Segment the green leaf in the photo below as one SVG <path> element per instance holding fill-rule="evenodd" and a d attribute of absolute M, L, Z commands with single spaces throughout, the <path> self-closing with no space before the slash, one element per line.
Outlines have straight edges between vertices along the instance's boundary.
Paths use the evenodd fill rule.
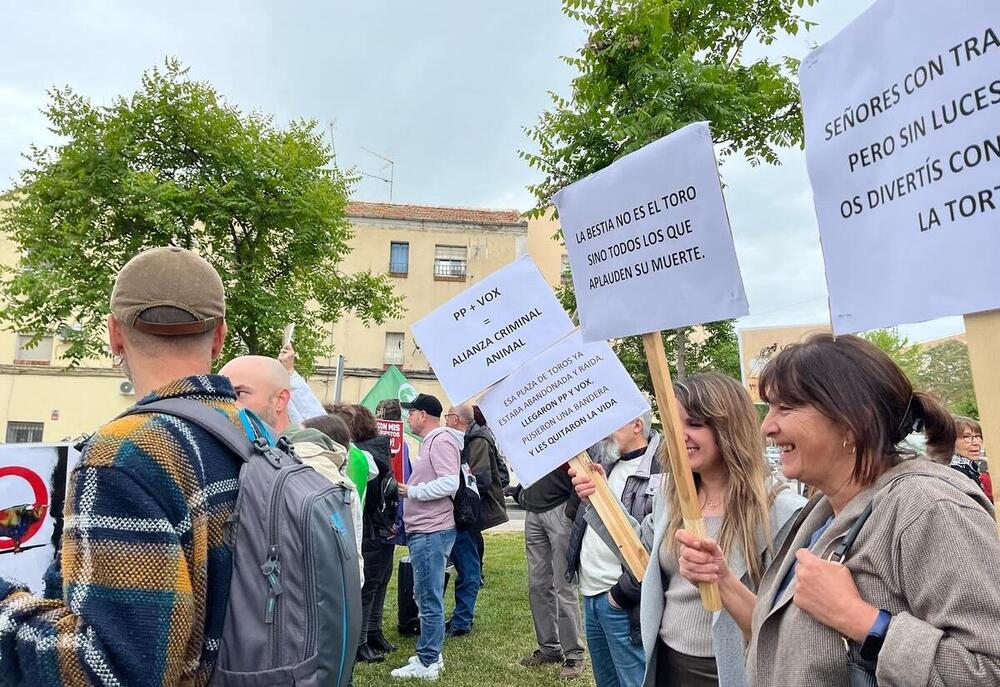
<path fill-rule="evenodd" d="M 0 212 L 0 230 L 19 247 L 22 257 L 18 268 L 0 271 L 0 289 L 6 305 L 0 317 L 6 329 L 50 333 L 64 323 L 80 324 L 80 331 L 69 338 L 65 361 L 71 365 L 107 354 L 103 326 L 115 273 L 134 254 L 152 246 L 179 245 L 198 251 L 216 266 L 226 287 L 229 335 L 222 359 L 245 353 L 277 355 L 284 325 L 296 322 L 296 347 L 305 372 L 317 357 L 331 353 L 327 325 L 349 311 L 369 323 L 400 315 L 403 306 L 386 276 L 370 274 L 342 275 L 338 270 L 349 249 L 352 230 L 345 217 L 350 179 L 333 165 L 330 151 L 314 121 L 296 121 L 280 129 L 269 114 L 241 112 L 205 82 L 193 81 L 179 60 L 172 58 L 144 73 L 139 91 L 98 107 L 70 89 L 52 89 L 46 115 L 61 143 L 29 149 L 18 183 L 3 197 L 11 203 Z"/>

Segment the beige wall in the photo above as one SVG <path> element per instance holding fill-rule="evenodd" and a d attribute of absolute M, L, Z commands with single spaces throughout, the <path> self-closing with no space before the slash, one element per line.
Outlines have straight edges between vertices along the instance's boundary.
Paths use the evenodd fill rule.
<path fill-rule="evenodd" d="M 548 283 L 554 287 L 558 287 L 561 282 L 561 276 L 562 256 L 566 254 L 566 250 L 561 240 L 555 240 L 554 236 L 559 229 L 559 222 L 552 218 L 551 212 L 541 219 L 528 219 L 528 250 Z"/>
<path fill-rule="evenodd" d="M 370 219 L 352 218 L 355 229 L 352 251 L 341 266 L 345 274 L 370 269 L 378 273 L 388 273 L 391 241 L 404 241 L 410 243 L 408 276 L 391 278 L 407 309 L 403 315 L 384 324 L 369 327 L 355 317 L 346 317 L 331 328 L 335 356 L 321 361 L 309 384 L 323 402 L 334 400 L 336 354 L 344 354 L 346 372 L 341 399 L 355 403 L 365 396 L 383 371 L 386 332 L 404 333 L 404 361 L 401 367 L 418 391 L 435 394 L 447 405 L 449 401 L 414 342 L 409 329 L 411 324 L 471 285 L 529 251 L 550 283 L 558 284 L 562 249 L 550 238 L 556 228 L 551 219 L 496 226 L 463 222 Z M 55 441 L 91 432 L 136 401 L 134 395 L 121 394 L 120 385 L 125 379 L 107 360 L 89 361 L 76 370 L 64 370 L 58 355 L 62 349 L 56 336 L 50 368 L 14 364 L 15 333 L 0 332 L 0 442 L 5 438 L 8 421 L 44 422 L 43 441 Z M 435 245 L 465 246 L 467 250 L 467 280 L 445 281 L 433 277 Z M 17 251 L 11 242 L 0 236 L 0 263 L 16 264 Z"/>
<path fill-rule="evenodd" d="M 410 325 L 476 282 L 511 262 L 527 250 L 527 227 L 481 227 L 458 224 L 401 222 L 403 221 L 358 219 L 355 223 L 355 235 L 350 256 L 343 263 L 344 272 L 350 273 L 368 269 L 378 272 L 388 272 L 390 242 L 409 242 L 409 274 L 405 277 L 390 277 L 398 294 L 403 295 L 405 311 L 402 316 L 375 327 L 367 326 L 356 317 L 346 317 L 333 326 L 335 353 L 345 354 L 347 368 L 383 368 L 386 332 L 400 332 L 404 334 L 404 369 L 429 370 L 427 361 L 416 347 L 409 330 Z M 463 281 L 444 281 L 433 276 L 434 254 L 436 245 L 461 246 L 467 247 L 467 279 Z M 335 364 L 331 358 L 326 364 Z"/>
<path fill-rule="evenodd" d="M 831 332 L 829 324 L 755 328 L 740 329 L 738 333 L 741 357 L 741 371 L 744 385 L 755 403 L 760 402 L 758 383 L 760 373 L 764 366 L 774 355 L 790 345 L 801 341 L 811 334 L 818 332 Z"/>

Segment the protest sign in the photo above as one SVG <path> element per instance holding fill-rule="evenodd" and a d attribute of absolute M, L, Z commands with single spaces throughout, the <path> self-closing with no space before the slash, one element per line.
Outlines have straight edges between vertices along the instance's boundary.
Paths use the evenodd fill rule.
<path fill-rule="evenodd" d="M 501 449 L 508 458 L 522 485 L 529 486 L 549 472 L 649 409 L 648 404 L 629 375 L 606 342 L 584 343 L 578 330 L 535 358 L 488 391 L 479 402 Z"/>
<path fill-rule="evenodd" d="M 573 275 L 581 324 L 586 341 L 641 334 L 664 428 L 666 446 L 686 528 L 701 537 L 706 532 L 687 455 L 669 369 L 660 330 L 732 318 L 749 312 L 727 215 L 708 123 L 694 123 L 654 142 L 556 193 L 553 200 L 559 211 Z M 703 604 L 711 612 L 722 607 L 717 585 L 699 585 Z"/>
<path fill-rule="evenodd" d="M 649 406 L 629 375 L 606 342 L 584 343 L 578 330 L 526 364 L 488 391 L 479 402 L 500 447 L 508 458 L 523 485 L 528 486 L 573 457 L 569 462 L 579 471 L 590 470 L 586 449 L 649 410 Z M 612 494 L 605 479 L 595 479 L 596 492 L 590 499 L 618 546 L 629 569 L 641 581 L 649 556 L 623 514 L 617 495 Z"/>
<path fill-rule="evenodd" d="M 43 575 L 54 560 L 56 550 L 53 540 L 61 529 L 63 507 L 68 474 L 78 457 L 77 451 L 66 445 L 20 444 L 0 444 L 0 575 L 26 584 L 33 593 L 40 594 L 43 590 Z"/>
<path fill-rule="evenodd" d="M 695 123 L 654 142 L 556 193 L 552 202 L 557 206 L 569 257 L 584 340 L 595 341 L 726 319 L 746 314 L 748 308 L 724 202 L 708 123 Z"/>
<path fill-rule="evenodd" d="M 403 460 L 404 444 L 404 435 L 403 422 L 378 418 L 376 421 L 379 433 L 381 435 L 389 437 L 390 443 L 390 449 L 391 465 L 397 481 L 404 480 Z"/>
<path fill-rule="evenodd" d="M 525 256 L 482 280 L 411 326 L 413 335 L 445 390 L 455 403 L 463 402 L 510 373 L 517 367 L 541 352 L 572 330 L 573 325 L 532 260 Z"/>
<path fill-rule="evenodd" d="M 812 52 L 802 63 L 800 77 L 805 123 L 806 153 L 826 267 L 833 331 L 842 334 L 1000 307 L 1000 273 L 995 264 L 1000 251 L 1000 179 L 1000 125 L 1000 8 L 994 0 L 968 0 L 952 8 L 935 0 L 880 0 L 828 43 Z"/>
<path fill-rule="evenodd" d="M 1000 327 L 1000 273 L 994 264 L 1000 252 L 1000 184 L 1000 126 L 1000 8 L 990 0 L 969 0 L 952 9 L 932 0 L 880 0 L 847 28 L 803 60 L 800 76 L 805 119 L 806 150 L 826 268 L 834 333 L 847 333 L 959 314 L 966 315 L 970 358 L 986 441 L 994 446 L 1000 431 L 1000 401 L 994 393 L 1000 372 L 995 356 L 996 335 Z M 1000 469 L 995 448 L 987 448 L 993 474 Z"/>

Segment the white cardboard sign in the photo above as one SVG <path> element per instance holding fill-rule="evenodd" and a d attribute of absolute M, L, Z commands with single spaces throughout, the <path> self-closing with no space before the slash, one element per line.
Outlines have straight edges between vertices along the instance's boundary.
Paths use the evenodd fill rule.
<path fill-rule="evenodd" d="M 748 306 L 731 235 L 708 123 L 695 123 L 652 143 L 556 193 L 552 200 L 558 209 L 570 262 L 584 340 L 595 341 L 721 320 L 747 314 Z"/>
<path fill-rule="evenodd" d="M 523 485 L 528 486 L 587 448 L 648 410 L 648 404 L 606 341 L 585 344 L 578 330 L 516 371 L 501 383 L 492 388 L 480 399 L 479 404 L 500 446 Z"/>
<path fill-rule="evenodd" d="M 515 368 L 539 354 L 573 329 L 572 323 L 532 260 L 526 255 L 480 281 L 411 326 L 411 331 L 438 379 L 454 403 L 464 402 L 480 391 L 511 373 Z"/>
<path fill-rule="evenodd" d="M 1000 39 L 1000 5 L 994 0 L 965 0 L 956 4 L 930 0 L 881 0 L 825 45 L 812 52 L 801 65 L 800 78 L 805 118 L 806 152 L 824 255 L 834 333 L 841 334 L 1000 307 L 1000 272 L 995 264 L 1000 251 Z"/>
<path fill-rule="evenodd" d="M 40 594 L 44 591 L 43 576 L 53 561 L 56 551 L 52 541 L 57 520 L 61 521 L 68 476 L 80 456 L 73 448 L 66 445 L 38 444 L 5 444 L 0 447 L 0 575 L 26 584 L 33 593 Z"/>

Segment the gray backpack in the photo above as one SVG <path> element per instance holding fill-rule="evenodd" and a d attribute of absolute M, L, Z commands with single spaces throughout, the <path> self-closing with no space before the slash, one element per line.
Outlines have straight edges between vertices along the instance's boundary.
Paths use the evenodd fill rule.
<path fill-rule="evenodd" d="M 233 549 L 233 566 L 228 603 L 219 658 L 210 684 L 214 687 L 344 687 L 351 679 L 360 630 L 360 576 L 350 505 L 356 494 L 344 485 L 334 484 L 299 460 L 283 438 L 273 447 L 261 436 L 253 442 L 224 415 L 200 403 L 185 399 L 166 399 L 130 409 L 126 414 L 163 413 L 187 420 L 207 431 L 245 462 L 240 472 L 238 496 L 226 540 Z"/>

